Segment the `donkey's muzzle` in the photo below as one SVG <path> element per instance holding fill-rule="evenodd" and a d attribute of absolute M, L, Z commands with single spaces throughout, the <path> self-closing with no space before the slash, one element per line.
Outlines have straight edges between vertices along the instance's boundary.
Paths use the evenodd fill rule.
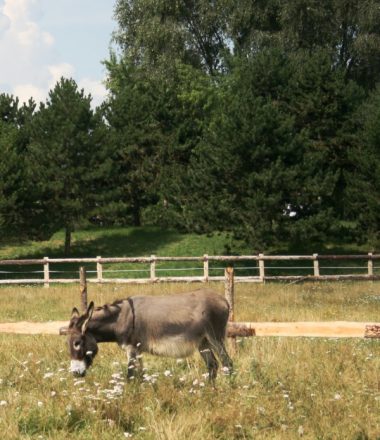
<path fill-rule="evenodd" d="M 85 361 L 73 360 L 71 361 L 70 370 L 74 376 L 84 377 L 86 373 L 86 365 Z"/>

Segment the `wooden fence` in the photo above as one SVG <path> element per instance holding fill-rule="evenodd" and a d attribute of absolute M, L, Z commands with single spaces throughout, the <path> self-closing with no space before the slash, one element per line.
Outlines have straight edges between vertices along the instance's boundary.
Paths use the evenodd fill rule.
<path fill-rule="evenodd" d="M 234 281 L 238 283 L 245 282 L 285 281 L 295 282 L 305 280 L 373 280 L 380 279 L 380 267 L 374 264 L 380 259 L 380 254 L 369 253 L 360 255 L 290 255 L 284 256 L 274 255 L 212 256 L 206 255 L 199 257 L 160 257 L 156 256 L 142 257 L 104 258 L 100 256 L 93 258 L 69 258 L 63 259 L 45 257 L 41 259 L 0 260 L 0 284 L 44 284 L 47 288 L 50 283 L 68 283 L 79 282 L 78 270 L 70 270 L 75 273 L 75 277 L 60 277 L 55 275 L 66 272 L 63 270 L 53 270 L 52 266 L 57 264 L 61 267 L 67 265 L 88 265 L 93 266 L 94 270 L 87 270 L 89 283 L 145 283 L 168 282 L 194 282 L 225 281 L 224 270 L 226 266 L 234 266 L 235 270 Z M 186 270 L 198 271 L 201 275 L 183 276 L 174 276 L 160 275 L 160 271 L 167 273 Z M 157 264 L 174 263 L 181 264 L 197 263 L 198 267 L 171 268 L 169 267 L 158 269 Z M 143 265 L 145 269 L 133 269 L 119 268 L 122 264 L 139 266 Z M 42 266 L 40 270 L 20 271 L 20 267 Z M 130 273 L 145 272 L 149 274 L 145 277 L 131 277 Z M 41 274 L 36 277 L 16 277 L 22 273 L 30 275 Z M 124 277 L 113 277 L 118 272 L 123 273 Z M 111 269 L 112 265 L 118 265 L 119 269 L 115 270 Z M 222 267 L 209 266 L 217 263 Z M 218 270 L 221 275 L 214 275 Z M 6 277 L 11 273 L 13 278 Z M 284 267 L 284 262 L 290 263 Z M 112 272 L 112 276 L 105 275 Z M 345 265 L 350 262 L 350 267 Z M 10 270 L 16 267 L 16 271 Z"/>

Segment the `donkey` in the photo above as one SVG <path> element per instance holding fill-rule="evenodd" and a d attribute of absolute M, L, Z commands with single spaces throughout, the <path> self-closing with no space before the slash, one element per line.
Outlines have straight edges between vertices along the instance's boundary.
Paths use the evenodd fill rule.
<path fill-rule="evenodd" d="M 76 308 L 73 309 L 68 331 L 68 342 L 71 359 L 71 370 L 74 375 L 84 376 L 91 365 L 98 351 L 98 342 L 115 342 L 126 351 L 128 359 L 128 378 L 134 376 L 134 369 L 142 366 L 139 361 L 143 352 L 156 355 L 180 358 L 188 356 L 198 349 L 208 369 L 210 382 L 214 382 L 217 375 L 218 363 L 214 351 L 218 356 L 225 370 L 232 373 L 232 362 L 225 348 L 224 341 L 229 313 L 229 305 L 223 297 L 211 290 L 202 289 L 190 292 L 171 296 L 132 296 L 109 305 L 94 308 L 94 302 L 90 303 L 85 313 L 81 315 Z"/>

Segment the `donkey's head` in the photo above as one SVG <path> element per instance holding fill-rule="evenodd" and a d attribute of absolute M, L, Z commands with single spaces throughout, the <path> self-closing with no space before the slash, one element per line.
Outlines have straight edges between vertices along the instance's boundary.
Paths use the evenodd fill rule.
<path fill-rule="evenodd" d="M 68 331 L 68 343 L 71 360 L 71 372 L 75 375 L 83 376 L 86 374 L 86 370 L 90 367 L 98 351 L 97 343 L 95 338 L 91 333 L 87 331 L 89 322 L 92 316 L 94 308 L 94 303 L 91 301 L 85 313 L 81 315 L 76 307 L 73 309 Z"/>

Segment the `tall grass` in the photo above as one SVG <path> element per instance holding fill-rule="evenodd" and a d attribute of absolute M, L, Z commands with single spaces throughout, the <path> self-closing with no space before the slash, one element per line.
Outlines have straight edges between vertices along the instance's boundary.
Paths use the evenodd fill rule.
<path fill-rule="evenodd" d="M 379 320 L 380 300 L 380 282 L 363 281 L 365 282 L 304 283 L 300 284 L 272 283 L 260 284 L 235 284 L 235 319 L 239 321 L 310 321 L 339 320 L 375 322 Z M 40 286 L 0 286 L 0 321 L 7 322 L 25 320 L 40 321 L 69 319 L 71 310 L 74 305 L 79 306 L 80 302 L 79 287 L 73 283 L 68 285 L 52 285 L 47 289 Z M 136 285 L 102 285 L 88 284 L 88 298 L 94 300 L 96 305 L 100 305 L 133 295 L 145 295 L 149 294 L 158 295 L 167 295 L 207 286 L 224 295 L 224 288 L 223 283 L 193 284 L 170 284 Z"/>
<path fill-rule="evenodd" d="M 101 344 L 99 354 L 85 379 L 74 379 L 68 371 L 69 361 L 64 337 L 56 336 L 0 335 L 0 431 L 4 439 L 113 439 L 222 439 L 356 439 L 380 439 L 380 348 L 378 340 L 269 337 L 238 339 L 237 348 L 229 347 L 236 370 L 232 377 L 220 374 L 215 389 L 209 385 L 205 376 L 206 369 L 198 355 L 185 360 L 144 356 L 145 376 L 141 381 L 126 379 L 126 360 L 122 351 L 113 344 Z M 345 283 L 236 285 L 236 319 L 253 321 L 336 320 L 378 321 L 380 306 L 380 283 Z M 78 286 L 39 287 L 4 287 L 0 289 L 0 321 L 68 319 L 72 307 L 79 302 Z M 172 284 L 147 286 L 89 286 L 89 297 L 100 304 L 133 294 L 173 294 L 196 287 Z M 222 294 L 223 285 L 212 285 Z"/>

